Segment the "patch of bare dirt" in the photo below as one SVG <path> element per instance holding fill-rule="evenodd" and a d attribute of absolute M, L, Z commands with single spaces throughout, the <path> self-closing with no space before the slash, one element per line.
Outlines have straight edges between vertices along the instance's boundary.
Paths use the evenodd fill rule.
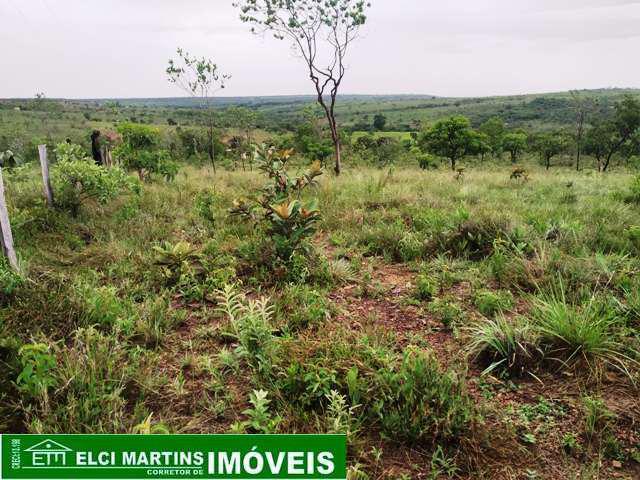
<path fill-rule="evenodd" d="M 578 478 L 590 471 L 595 460 L 593 479 L 640 479 L 640 467 L 632 462 L 622 463 L 614 460 L 599 458 L 597 454 L 583 450 L 569 455 L 562 446 L 565 434 L 581 435 L 584 430 L 584 416 L 582 403 L 585 387 L 577 376 L 563 375 L 557 372 L 547 372 L 509 381 L 481 377 L 481 368 L 471 363 L 467 371 L 470 394 L 485 411 L 484 440 L 480 441 L 480 450 L 474 453 L 473 470 L 459 478 L 512 479 L 537 478 L 555 480 Z M 444 367 L 465 361 L 464 345 L 425 310 L 406 301 L 413 290 L 416 273 L 401 265 L 381 265 L 373 266 L 372 278 L 381 284 L 383 293 L 371 297 L 363 296 L 358 284 L 343 286 L 330 294 L 330 298 L 338 308 L 337 321 L 359 331 L 371 323 L 396 333 L 400 345 L 418 336 L 426 341 Z M 615 376 L 599 387 L 599 393 L 617 416 L 616 437 L 626 445 L 640 446 L 640 397 L 625 383 L 615 382 Z M 367 470 L 376 472 L 374 478 L 396 478 L 409 467 L 422 464 L 424 468 L 409 468 L 412 478 L 428 478 L 431 453 L 404 447 L 392 447 L 386 444 L 383 465 L 369 464 Z M 472 319 L 479 316 L 471 302 L 472 288 L 468 282 L 463 282 L 442 293 L 455 299 Z M 524 412 L 535 410 L 542 401 L 552 405 L 553 413 L 523 420 Z M 531 307 L 525 299 L 516 297 L 516 304 L 506 317 L 526 315 Z"/>

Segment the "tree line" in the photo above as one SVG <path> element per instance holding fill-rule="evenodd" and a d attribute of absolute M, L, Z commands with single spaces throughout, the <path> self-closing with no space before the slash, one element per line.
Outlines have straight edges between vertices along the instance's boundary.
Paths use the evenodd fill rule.
<path fill-rule="evenodd" d="M 424 129 L 417 139 L 417 143 L 423 151 L 448 160 L 452 170 L 456 169 L 458 162 L 465 157 L 491 155 L 495 158 L 500 158 L 507 152 L 512 163 L 517 163 L 523 153 L 528 151 L 538 155 L 547 170 L 551 167 L 553 159 L 562 154 L 575 154 L 575 168 L 580 171 L 582 154 L 590 155 L 596 159 L 598 171 L 607 172 L 616 156 L 627 159 L 640 154 L 640 100 L 630 95 L 625 95 L 622 100 L 616 103 L 610 116 L 590 118 L 589 111 L 590 101 L 576 98 L 575 110 L 576 118 L 574 131 L 560 130 L 552 130 L 529 134 L 522 129 L 510 130 L 501 118 L 494 117 L 486 121 L 477 129 L 473 128 L 469 119 L 463 116 L 455 116 L 437 121 L 431 126 Z"/>

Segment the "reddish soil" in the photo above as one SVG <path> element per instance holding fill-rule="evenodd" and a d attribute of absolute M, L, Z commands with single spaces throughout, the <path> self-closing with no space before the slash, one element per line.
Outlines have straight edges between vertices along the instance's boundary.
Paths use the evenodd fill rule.
<path fill-rule="evenodd" d="M 562 440 L 565 434 L 575 434 L 585 445 L 582 398 L 587 391 L 592 392 L 596 386 L 586 384 L 581 375 L 570 375 L 546 371 L 508 382 L 491 377 L 481 378 L 481 368 L 471 363 L 467 373 L 470 392 L 485 413 L 484 427 L 467 454 L 472 464 L 465 474 L 459 473 L 459 478 L 510 479 L 538 479 L 563 480 L 571 478 L 607 479 L 640 479 L 640 465 L 632 461 L 626 463 L 598 457 L 597 453 L 586 451 L 568 454 L 563 451 Z M 372 280 L 381 283 L 383 293 L 365 297 L 357 285 L 348 285 L 331 292 L 330 298 L 338 308 L 337 321 L 353 329 L 359 330 L 372 323 L 395 333 L 400 344 L 418 336 L 425 340 L 444 367 L 467 362 L 463 343 L 424 309 L 406 301 L 411 295 L 416 274 L 401 265 L 380 265 L 373 267 Z M 640 396 L 622 379 L 612 375 L 597 386 L 597 392 L 616 415 L 616 437 L 624 447 L 640 446 Z M 367 472 L 375 471 L 373 478 L 396 478 L 409 470 L 411 478 L 428 478 L 432 453 L 413 448 L 385 445 L 383 459 L 378 463 L 364 460 Z M 471 285 L 462 282 L 446 293 L 454 297 L 471 319 L 479 317 L 471 302 Z M 542 401 L 553 406 L 554 414 L 525 420 L 526 428 L 519 419 L 519 412 L 527 412 Z M 529 308 L 525 300 L 518 298 L 510 316 L 526 314 Z M 524 441 L 526 432 L 534 435 L 535 441 Z"/>

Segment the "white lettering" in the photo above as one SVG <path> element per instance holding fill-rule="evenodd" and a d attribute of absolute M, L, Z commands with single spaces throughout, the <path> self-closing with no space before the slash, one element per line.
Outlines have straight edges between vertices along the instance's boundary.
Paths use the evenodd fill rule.
<path fill-rule="evenodd" d="M 335 468 L 335 465 L 333 461 L 334 455 L 330 452 L 321 452 L 318 456 L 318 462 L 319 466 L 318 467 L 317 472 L 322 475 L 328 475 L 334 472 Z"/>
<path fill-rule="evenodd" d="M 276 460 L 274 463 L 274 458 L 273 453 L 269 452 L 265 453 L 270 470 L 273 475 L 276 475 L 280 473 L 285 457 L 285 452 L 279 452 Z"/>
<path fill-rule="evenodd" d="M 304 452 L 288 452 L 288 473 L 292 475 L 301 475 L 305 474 L 304 466 Z"/>
<path fill-rule="evenodd" d="M 240 452 L 235 452 L 231 453 L 230 458 L 227 452 L 218 452 L 218 474 L 239 474 L 241 465 Z"/>

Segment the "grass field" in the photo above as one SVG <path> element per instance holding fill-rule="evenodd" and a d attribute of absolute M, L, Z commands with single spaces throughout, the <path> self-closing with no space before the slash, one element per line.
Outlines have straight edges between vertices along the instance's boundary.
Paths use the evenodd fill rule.
<path fill-rule="evenodd" d="M 640 211 L 632 175 L 621 170 L 605 175 L 559 168 L 550 173 L 531 167 L 528 181 L 510 180 L 510 167 L 469 168 L 461 179 L 444 170 L 348 168 L 338 179 L 326 173 L 301 198 L 317 197 L 320 217 L 315 233 L 286 265 L 273 259 L 277 240 L 258 215 L 248 221 L 229 214 L 235 199 L 251 197 L 267 180 L 259 173 L 184 167 L 172 183 L 158 179 L 102 205 L 86 200 L 76 216 L 44 206 L 37 171 L 30 165 L 4 174 L 22 275 L 1 268 L 0 360 L 6 373 L 0 380 L 0 432 L 199 432 L 331 432 L 348 434 L 350 478 L 639 478 L 640 446 L 638 393 L 640 350 Z"/>

